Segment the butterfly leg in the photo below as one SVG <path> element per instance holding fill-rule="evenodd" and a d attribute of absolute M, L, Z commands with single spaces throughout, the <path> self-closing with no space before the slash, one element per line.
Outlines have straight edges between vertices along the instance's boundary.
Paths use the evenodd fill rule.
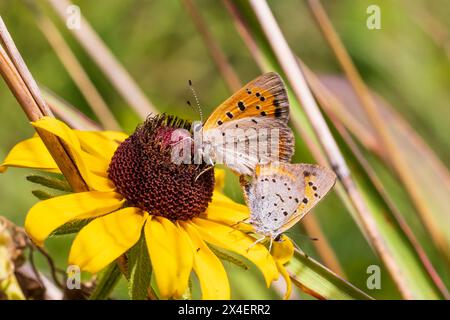
<path fill-rule="evenodd" d="M 208 167 L 198 174 L 195 179 L 194 182 L 196 182 L 200 176 L 207 172 L 209 170 L 213 168 L 214 168 L 214 166 L 210 166 Z"/>
<path fill-rule="evenodd" d="M 239 221 L 229 226 L 234 229 L 230 231 L 229 232 L 230 235 L 232 232 L 239 231 L 246 233 L 244 234 L 250 234 L 254 232 L 249 231 L 245 232 L 236 228 L 239 224 L 243 223 L 248 224 L 250 224 L 250 219 L 249 217 Z"/>
<path fill-rule="evenodd" d="M 248 223 L 250 222 L 250 218 L 247 218 L 243 219 L 239 221 L 238 221 L 230 226 L 231 227 L 233 228 L 237 226 L 242 223 Z"/>
<path fill-rule="evenodd" d="M 256 245 L 261 242 L 265 240 L 266 236 L 261 237 L 260 239 L 258 239 L 247 248 L 247 252 Z"/>
<path fill-rule="evenodd" d="M 269 251 L 268 251 L 270 255 L 272 247 L 274 239 L 275 238 L 270 237 L 272 238 L 270 238 Z"/>

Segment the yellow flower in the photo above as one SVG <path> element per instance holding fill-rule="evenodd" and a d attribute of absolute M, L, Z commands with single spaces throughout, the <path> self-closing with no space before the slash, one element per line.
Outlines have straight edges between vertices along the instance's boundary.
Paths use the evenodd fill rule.
<path fill-rule="evenodd" d="M 168 134 L 175 128 L 187 128 L 187 124 L 173 118 L 162 116 L 149 119 L 129 137 L 123 133 L 110 131 L 92 132 L 73 130 L 59 120 L 46 117 L 31 124 L 36 128 L 40 128 L 56 135 L 65 143 L 83 178 L 89 187 L 89 191 L 59 196 L 38 203 L 31 208 L 26 218 L 25 228 L 32 241 L 41 246 L 53 231 L 65 224 L 77 220 L 92 219 L 77 235 L 72 245 L 69 256 L 69 264 L 77 265 L 84 271 L 96 273 L 125 253 L 138 241 L 143 230 L 156 282 L 162 298 L 181 297 L 187 288 L 190 275 L 193 269 L 199 280 L 203 299 L 230 299 L 230 290 L 228 279 L 222 263 L 206 243 L 239 254 L 254 263 L 262 273 L 268 286 L 279 276 L 279 270 L 290 286 L 290 280 L 282 265 L 288 262 L 293 253 L 292 243 L 288 240 L 275 244 L 272 257 L 264 246 L 259 244 L 248 249 L 256 239 L 234 227 L 249 216 L 247 207 L 234 202 L 223 194 L 218 186 L 223 186 L 223 173 L 218 170 L 214 178 L 213 170 L 207 171 L 194 181 L 204 167 L 195 165 L 176 165 L 167 161 Z M 58 173 L 60 171 L 39 137 L 35 136 L 16 145 L 8 155 L 0 168 L 1 173 L 11 166 L 39 169 Z"/>

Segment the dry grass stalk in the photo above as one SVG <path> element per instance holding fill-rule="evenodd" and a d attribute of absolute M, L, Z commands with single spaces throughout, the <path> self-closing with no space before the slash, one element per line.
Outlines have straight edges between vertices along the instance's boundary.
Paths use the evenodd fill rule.
<path fill-rule="evenodd" d="M 26 114 L 30 121 L 35 121 L 45 116 L 53 116 L 41 95 L 38 87 L 16 47 L 2 19 L 0 17 L 0 39 L 2 47 L 0 49 L 0 71 L 5 81 Z M 88 189 L 68 151 L 59 138 L 43 130 L 36 130 L 60 169 L 75 191 L 87 191 Z"/>
<path fill-rule="evenodd" d="M 378 109 L 376 102 L 355 66 L 349 54 L 344 46 L 319 0 L 308 0 L 309 7 L 314 16 L 319 27 L 345 73 L 348 79 L 359 99 L 361 104 L 381 141 L 386 156 L 405 186 L 409 194 L 412 201 L 421 214 L 421 217 L 430 234 L 434 239 L 443 253 L 447 253 L 448 245 L 446 238 L 445 233 L 441 232 L 441 227 L 436 219 L 433 219 L 433 213 L 427 200 L 422 197 L 421 189 L 416 186 L 417 182 L 410 173 L 410 168 L 405 162 L 403 155 L 392 138 L 383 118 Z"/>
<path fill-rule="evenodd" d="M 120 126 L 109 109 L 107 105 L 84 69 L 65 41 L 61 34 L 51 20 L 45 16 L 37 12 L 36 20 L 39 27 L 53 49 L 61 61 L 90 106 L 92 110 L 104 128 L 108 130 L 121 130 Z"/>
<path fill-rule="evenodd" d="M 204 42 L 207 47 L 210 54 L 212 58 L 216 64 L 219 70 L 226 82 L 232 93 L 235 92 L 241 88 L 241 82 L 237 74 L 229 62 L 226 56 L 213 36 L 210 32 L 208 28 L 206 23 L 200 13 L 195 4 L 193 0 L 183 0 L 184 4 Z"/>
<path fill-rule="evenodd" d="M 71 128 L 80 130 L 89 131 L 99 131 L 103 128 L 96 122 L 89 118 L 75 107 L 71 105 L 60 97 L 58 96 L 50 90 L 44 87 L 41 87 L 41 92 L 47 104 L 54 114 L 59 118 L 69 125 Z"/>
<path fill-rule="evenodd" d="M 400 291 L 405 298 L 410 299 L 414 297 L 391 251 L 384 241 L 374 219 L 351 175 L 350 171 L 343 156 L 326 123 L 307 84 L 302 72 L 279 27 L 266 1 L 260 0 L 251 0 L 250 3 L 270 44 L 288 79 L 291 84 L 295 94 L 302 104 L 304 109 L 323 148 L 332 167 L 337 174 L 359 216 L 365 231 L 377 252 L 389 270 Z"/>
<path fill-rule="evenodd" d="M 313 245 L 324 264 L 338 274 L 344 276 L 343 270 L 330 244 L 320 228 L 320 226 L 314 214 L 308 216 L 307 222 L 305 219 L 304 227 L 308 235 L 320 238 L 320 241 L 314 241 Z M 233 21 L 238 32 L 244 41 L 259 67 L 259 68 L 265 72 L 271 71 L 270 65 L 265 61 L 264 56 L 255 42 L 239 12 L 231 1 L 224 0 L 224 4 L 227 9 L 233 18 Z M 302 138 L 310 150 L 316 160 L 321 164 L 326 165 L 327 161 L 319 147 L 306 132 L 303 126 L 299 122 L 292 119 L 291 122 L 297 132 Z"/>
<path fill-rule="evenodd" d="M 143 120 L 151 113 L 158 113 L 156 108 L 152 104 L 135 82 L 130 75 L 106 46 L 93 29 L 87 20 L 81 14 L 81 30 L 71 29 L 70 30 L 88 54 L 96 63 L 118 92 Z M 66 9 L 73 4 L 67 0 L 48 0 L 49 2 L 63 21 L 66 21 Z"/>

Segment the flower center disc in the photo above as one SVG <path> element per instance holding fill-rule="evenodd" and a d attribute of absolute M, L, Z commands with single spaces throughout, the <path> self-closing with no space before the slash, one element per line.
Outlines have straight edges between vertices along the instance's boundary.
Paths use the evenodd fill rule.
<path fill-rule="evenodd" d="M 212 198 L 214 187 L 214 169 L 203 171 L 209 167 L 205 164 L 200 165 L 194 164 L 177 164 L 172 161 L 171 153 L 174 143 L 171 138 L 174 131 L 178 129 L 190 130 L 190 123 L 173 117 L 162 115 L 147 119 L 144 124 L 138 127 L 135 132 L 118 147 L 111 161 L 108 172 L 109 177 L 114 183 L 119 193 L 125 197 L 129 205 L 137 207 L 151 214 L 165 217 L 172 220 L 185 220 L 190 219 L 204 212 Z"/>

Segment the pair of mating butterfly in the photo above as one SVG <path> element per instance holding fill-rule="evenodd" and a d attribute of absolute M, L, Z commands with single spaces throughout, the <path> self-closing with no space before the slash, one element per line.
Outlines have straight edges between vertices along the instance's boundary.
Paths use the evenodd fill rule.
<path fill-rule="evenodd" d="M 250 217 L 246 222 L 254 226 L 255 232 L 263 236 L 258 242 L 268 237 L 272 240 L 277 240 L 281 234 L 290 228 L 305 216 L 334 185 L 336 177 L 333 171 L 319 165 L 307 164 L 289 164 L 294 151 L 294 138 L 291 130 L 288 126 L 289 106 L 286 90 L 283 81 L 277 73 L 266 73 L 247 84 L 219 106 L 209 117 L 202 128 L 203 144 L 208 146 L 212 152 L 212 158 L 221 158 L 228 167 L 240 174 L 246 202 L 250 210 Z M 224 135 L 226 130 L 239 127 L 243 129 L 254 128 L 256 133 L 245 138 L 260 144 L 264 139 L 268 139 L 267 131 L 275 128 L 279 132 L 277 142 L 278 152 L 268 155 L 260 156 L 256 150 L 252 149 L 245 153 L 240 152 L 237 157 L 234 143 L 218 143 L 209 138 L 211 132 L 218 131 Z M 238 159 L 229 163 L 227 159 Z"/>

